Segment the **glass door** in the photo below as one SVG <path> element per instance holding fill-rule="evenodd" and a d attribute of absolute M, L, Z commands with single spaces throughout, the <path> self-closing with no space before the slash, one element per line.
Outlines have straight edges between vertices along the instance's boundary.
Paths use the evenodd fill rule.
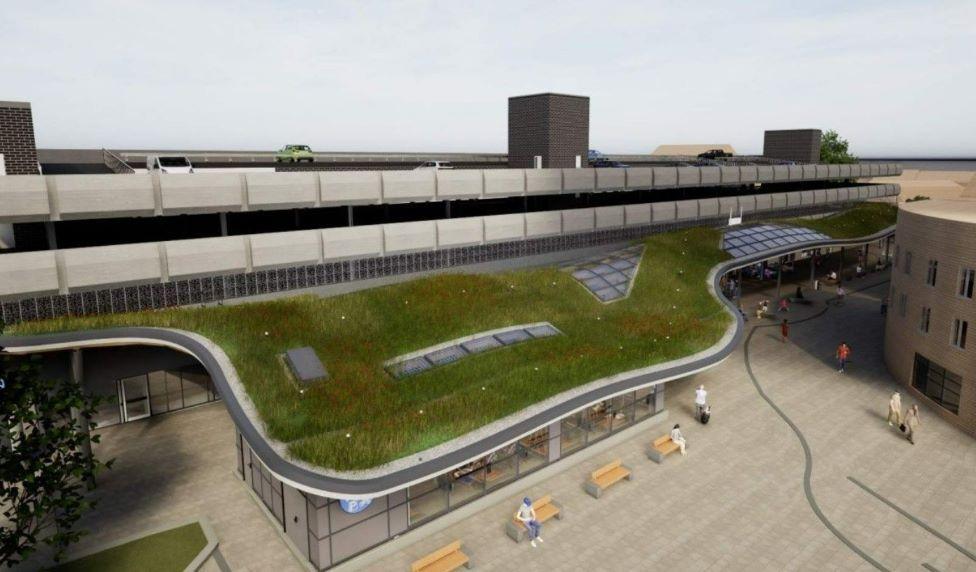
<path fill-rule="evenodd" d="M 149 417 L 151 413 L 149 394 L 148 380 L 146 375 L 120 379 L 120 385 L 121 400 L 122 406 L 123 422 L 127 422 Z"/>

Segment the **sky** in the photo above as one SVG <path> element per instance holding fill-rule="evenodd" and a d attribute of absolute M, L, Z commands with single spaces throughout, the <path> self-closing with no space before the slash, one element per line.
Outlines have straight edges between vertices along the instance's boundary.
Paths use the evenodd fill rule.
<path fill-rule="evenodd" d="M 837 129 L 860 157 L 976 157 L 976 1 L 919 2 L 914 1 L 626 2 L 432 2 L 327 2 L 121 1 L 23 2 L 0 0 L 0 100 L 31 101 L 39 148 L 156 148 L 268 150 L 289 143 L 309 144 L 316 151 L 507 152 L 507 97 L 547 91 L 590 96 L 590 147 L 609 153 L 647 153 L 662 143 L 731 143 L 739 153 L 761 153 L 763 129 L 808 128 Z"/>

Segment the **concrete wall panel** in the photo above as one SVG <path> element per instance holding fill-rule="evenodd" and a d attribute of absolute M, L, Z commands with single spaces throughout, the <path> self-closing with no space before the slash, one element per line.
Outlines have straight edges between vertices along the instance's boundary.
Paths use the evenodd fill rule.
<path fill-rule="evenodd" d="M 825 196 L 824 201 L 826 203 L 832 203 L 837 202 L 838 198 L 837 189 L 827 189 L 823 191 Z"/>
<path fill-rule="evenodd" d="M 719 202 L 719 198 L 710 198 L 708 199 L 699 199 L 699 217 L 714 217 L 720 215 Z"/>
<path fill-rule="evenodd" d="M 306 231 L 298 231 L 256 234 L 250 235 L 252 260 L 252 265 L 255 269 L 289 265 L 308 264 L 318 263 L 321 252 L 320 237 L 322 233 L 316 229 Z"/>
<path fill-rule="evenodd" d="M 803 165 L 788 165 L 789 179 L 791 181 L 798 181 L 803 180 Z"/>
<path fill-rule="evenodd" d="M 757 207 L 756 195 L 746 195 L 738 197 L 739 212 L 745 214 L 756 211 Z"/>
<path fill-rule="evenodd" d="M 857 178 L 863 175 L 862 165 L 856 163 L 850 165 L 851 173 L 851 178 Z"/>
<path fill-rule="evenodd" d="M 591 191 L 595 189 L 595 169 L 587 168 L 582 168 L 578 169 L 563 169 L 563 192 Z"/>
<path fill-rule="evenodd" d="M 847 164 L 838 166 L 839 173 L 839 177 L 846 179 L 851 177 L 851 166 Z"/>
<path fill-rule="evenodd" d="M 773 167 L 769 165 L 760 165 L 756 167 L 757 171 L 757 180 L 761 183 L 770 182 L 774 181 L 774 174 Z"/>
<path fill-rule="evenodd" d="M 63 250 L 64 264 L 66 275 L 66 285 L 72 289 L 110 284 L 119 284 L 141 282 L 159 282 L 162 278 L 159 251 L 157 243 L 142 243 L 138 244 L 118 245 Z"/>
<path fill-rule="evenodd" d="M 727 197 L 719 197 L 719 214 L 723 216 L 729 216 L 730 212 L 736 217 L 739 213 L 738 199 L 734 196 Z"/>
<path fill-rule="evenodd" d="M 651 203 L 652 211 L 652 218 L 653 222 L 669 222 L 676 219 L 676 202 L 657 202 L 655 203 Z"/>
<path fill-rule="evenodd" d="M 229 272 L 243 272 L 246 268 L 245 237 L 238 236 L 170 241 L 165 243 L 168 270 L 170 278 L 184 277 L 214 273 Z"/>
<path fill-rule="evenodd" d="M 382 171 L 384 201 L 388 203 L 419 202 L 434 200 L 435 194 L 435 170 L 428 169 L 426 170 L 392 171 Z"/>
<path fill-rule="evenodd" d="M 648 202 L 644 204 L 624 205 L 625 217 L 625 222 L 626 226 L 648 224 L 652 221 L 651 206 Z"/>
<path fill-rule="evenodd" d="M 718 185 L 721 181 L 721 171 L 720 167 L 714 166 L 699 167 L 701 180 L 701 185 Z"/>
<path fill-rule="evenodd" d="M 324 206 L 359 204 L 376 204 L 381 202 L 381 171 L 324 171 L 319 173 L 321 189 L 321 201 Z"/>
<path fill-rule="evenodd" d="M 569 233 L 593 230 L 595 223 L 594 209 L 571 209 L 561 211 L 562 219 L 563 233 Z"/>
<path fill-rule="evenodd" d="M 869 176 L 873 177 L 881 175 L 880 174 L 880 168 L 879 164 L 875 163 L 873 163 L 869 165 Z M 863 168 L 862 171 L 863 173 Z"/>
<path fill-rule="evenodd" d="M 484 227 L 482 217 L 466 217 L 468 218 L 449 219 L 436 221 L 437 229 L 437 248 L 446 248 L 482 244 L 484 240 Z"/>
<path fill-rule="evenodd" d="M 649 167 L 632 167 L 626 169 L 626 187 L 633 189 L 648 189 L 652 188 L 653 180 L 653 170 Z"/>
<path fill-rule="evenodd" d="M 525 235 L 525 219 L 523 214 L 510 214 L 506 215 L 497 215 L 484 217 L 484 234 L 486 242 L 493 242 L 522 239 Z"/>
<path fill-rule="evenodd" d="M 526 194 L 557 194 L 561 192 L 562 188 L 562 173 L 560 169 L 529 169 L 525 171 L 525 188 Z"/>
<path fill-rule="evenodd" d="M 814 199 L 813 200 L 814 204 L 822 204 L 826 202 L 826 190 L 821 189 L 813 191 L 814 195 Z"/>
<path fill-rule="evenodd" d="M 418 221 L 411 222 L 387 224 L 383 225 L 385 242 L 385 253 L 393 253 L 426 250 L 433 250 L 436 246 L 436 239 L 435 235 L 436 229 L 435 221 Z"/>
<path fill-rule="evenodd" d="M 831 179 L 836 179 L 840 178 L 840 166 L 835 164 L 831 164 L 833 165 L 828 165 L 828 177 Z"/>
<path fill-rule="evenodd" d="M 773 165 L 773 173 L 774 181 L 779 182 L 788 181 L 790 177 L 789 165 Z"/>
<path fill-rule="evenodd" d="M 562 222 L 562 214 L 558 211 L 550 211 L 546 212 L 534 212 L 525 214 L 526 234 L 527 238 L 556 235 L 561 234 Z"/>
<path fill-rule="evenodd" d="M 99 217 L 124 216 L 150 216 L 154 214 L 155 208 L 154 194 L 151 176 L 147 174 L 131 174 L 127 175 L 105 174 L 103 175 L 65 175 L 52 177 L 57 196 L 57 202 L 62 219 L 80 218 L 85 215 L 95 215 Z"/>
<path fill-rule="evenodd" d="M 39 252 L 27 252 L 6 254 L 0 255 L 0 296 L 8 296 L 47 292 L 56 292 L 59 288 L 58 276 L 54 251 L 41 251 Z"/>
<path fill-rule="evenodd" d="M 626 174 L 625 169 L 619 168 L 602 168 L 594 170 L 596 174 L 596 190 L 623 190 L 626 186 Z"/>
<path fill-rule="evenodd" d="M 758 181 L 758 168 L 755 166 L 742 166 L 739 168 L 740 174 L 740 182 L 745 184 L 748 183 L 754 183 Z"/>
<path fill-rule="evenodd" d="M 321 230 L 324 248 L 324 257 L 328 260 L 334 260 L 355 257 L 367 257 L 378 256 L 383 253 L 383 225 L 373 225 L 371 226 L 330 228 Z"/>
<path fill-rule="evenodd" d="M 237 173 L 196 173 L 192 174 L 159 174 L 163 210 L 165 214 L 224 211 L 240 211 L 242 207 L 242 182 L 241 175 Z"/>
<path fill-rule="evenodd" d="M 739 167 L 731 166 L 720 167 L 721 179 L 721 184 L 736 184 L 740 183 L 740 171 Z"/>
<path fill-rule="evenodd" d="M 606 207 L 598 207 L 594 209 L 597 229 L 612 228 L 624 226 L 625 221 L 624 214 L 624 206 L 608 206 Z"/>
<path fill-rule="evenodd" d="M 697 167 L 677 167 L 678 187 L 697 186 L 701 184 L 701 170 Z"/>
<path fill-rule="evenodd" d="M 802 178 L 805 180 L 812 180 L 816 178 L 816 166 L 811 164 L 802 165 Z"/>
<path fill-rule="evenodd" d="M 474 199 L 483 197 L 483 176 L 481 170 L 471 169 L 446 169 L 435 171 L 436 177 L 436 195 L 438 199 Z"/>
<path fill-rule="evenodd" d="M 312 172 L 259 172 L 246 174 L 247 190 L 249 210 L 261 210 L 265 208 L 278 208 L 294 206 L 301 207 L 310 207 L 315 205 L 318 199 L 318 173 Z"/>
<path fill-rule="evenodd" d="M 485 187 L 485 196 L 518 196 L 524 194 L 525 190 L 525 170 L 519 169 L 492 169 L 484 171 Z"/>
<path fill-rule="evenodd" d="M 836 189 L 837 195 L 837 201 L 842 202 L 849 200 L 849 188 L 845 187 Z"/>
<path fill-rule="evenodd" d="M 773 208 L 772 200 L 772 196 L 768 194 L 763 194 L 759 195 L 755 195 L 756 207 L 756 211 L 762 211 L 769 210 Z"/>
<path fill-rule="evenodd" d="M 828 165 L 819 165 L 819 164 L 815 166 L 816 173 L 815 178 L 818 179 L 826 179 L 828 176 Z"/>
<path fill-rule="evenodd" d="M 48 218 L 50 214 L 46 184 L 44 177 L 32 175 L 8 175 L 0 177 L 0 220 L 24 219 L 29 218 L 35 219 Z"/>
<path fill-rule="evenodd" d="M 672 188 L 678 185 L 677 167 L 653 167 L 653 188 Z"/>
<path fill-rule="evenodd" d="M 773 209 L 784 208 L 790 205 L 788 200 L 787 193 L 771 193 L 772 207 Z"/>
<path fill-rule="evenodd" d="M 683 220 L 696 219 L 698 216 L 698 200 L 685 200 L 676 202 L 677 220 Z"/>
<path fill-rule="evenodd" d="M 814 204 L 815 200 L 815 196 L 814 191 L 802 191 L 798 193 L 789 193 L 792 195 L 799 195 L 799 204 L 806 206 Z"/>

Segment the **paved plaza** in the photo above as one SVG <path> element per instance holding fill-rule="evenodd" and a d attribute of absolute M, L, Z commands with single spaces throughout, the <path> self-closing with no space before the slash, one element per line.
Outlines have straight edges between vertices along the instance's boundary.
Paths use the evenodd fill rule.
<path fill-rule="evenodd" d="M 516 483 L 497 504 L 370 564 L 369 571 L 408 570 L 412 560 L 459 538 L 479 570 L 838 570 L 874 570 L 877 565 L 890 570 L 976 570 L 976 562 L 938 537 L 938 533 L 972 553 L 976 546 L 976 441 L 941 421 L 924 406 L 917 445 L 912 446 L 884 420 L 888 396 L 896 387 L 882 364 L 879 301 L 888 286 L 881 274 L 847 285 L 855 291 L 843 306 L 827 305 L 828 292 L 809 293 L 815 304 L 793 307 L 791 342 L 782 344 L 776 319 L 758 323 L 750 312 L 748 341 L 723 364 L 697 377 L 668 385 L 669 422 L 645 428 L 639 436 L 574 466 L 525 490 Z M 235 472 L 233 426 L 222 404 L 218 403 L 104 430 L 98 455 L 117 458 L 115 467 L 99 480 L 100 507 L 83 522 L 92 533 L 78 546 L 79 550 L 195 517 L 209 517 L 220 539 L 222 551 L 233 570 L 302 570 Z M 535 497 L 550 493 L 565 506 L 566 518 L 546 524 L 543 545 L 515 544 L 504 534 L 504 524 L 525 494 Z M 581 485 L 589 472 L 618 456 L 634 470 L 634 481 L 618 483 L 597 500 L 585 494 Z M 680 423 L 690 445 L 687 457 L 672 454 L 659 466 L 645 457 L 650 440 L 667 432 L 673 422 Z M 710 425 L 702 426 L 691 419 L 693 388 L 705 383 L 714 412 Z M 834 347 L 843 338 L 854 350 L 847 374 L 838 373 L 833 362 Z M 771 404 L 793 423 L 809 447 L 812 466 L 809 496 L 804 489 L 806 457 L 798 435 Z M 854 483 L 851 477 L 931 528 L 932 533 Z M 753 293 L 742 304 L 749 311 L 758 297 Z"/>

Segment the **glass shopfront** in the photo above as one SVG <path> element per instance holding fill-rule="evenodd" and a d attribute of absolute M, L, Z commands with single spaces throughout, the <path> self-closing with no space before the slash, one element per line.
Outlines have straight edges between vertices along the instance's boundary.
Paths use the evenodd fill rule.
<path fill-rule="evenodd" d="M 305 506 L 292 510 L 306 512 L 308 546 L 299 547 L 316 567 L 323 570 L 355 556 L 400 534 L 468 503 L 602 439 L 646 419 L 663 408 L 663 387 L 660 396 L 655 388 L 646 388 L 606 400 L 572 414 L 532 434 L 451 471 L 391 494 L 365 501 L 347 501 L 304 494 Z M 301 515 L 280 512 L 281 483 L 271 475 L 265 480 L 262 464 L 239 435 L 240 454 L 237 468 L 242 477 L 247 480 L 291 538 L 294 531 L 287 528 L 302 520 Z"/>
<path fill-rule="evenodd" d="M 99 405 L 93 420 L 101 427 L 132 421 L 213 401 L 220 398 L 211 380 L 202 366 L 194 365 L 172 370 L 161 370 L 116 380 L 115 395 L 107 397 Z"/>

